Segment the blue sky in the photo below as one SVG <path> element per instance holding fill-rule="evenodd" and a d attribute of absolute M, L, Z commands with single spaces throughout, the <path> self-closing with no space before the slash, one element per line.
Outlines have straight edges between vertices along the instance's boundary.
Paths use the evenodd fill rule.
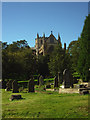
<path fill-rule="evenodd" d="M 67 45 L 68 46 L 71 41 L 76 40 L 77 40 L 81 33 L 83 28 L 84 22 L 85 19 L 88 14 L 88 2 L 10 2 L 3 2 L 2 5 L 2 41 L 5 42 L 12 43 L 13 41 L 22 40 L 26 40 L 30 46 L 30 47 L 34 47 L 35 43 L 35 39 L 38 31 L 40 37 L 41 36 L 42 36 L 44 31 L 46 37 L 48 37 L 50 34 L 52 30 L 53 32 L 53 33 L 57 40 L 58 36 L 58 32 L 60 34 L 62 43 L 63 45 L 65 41 Z"/>

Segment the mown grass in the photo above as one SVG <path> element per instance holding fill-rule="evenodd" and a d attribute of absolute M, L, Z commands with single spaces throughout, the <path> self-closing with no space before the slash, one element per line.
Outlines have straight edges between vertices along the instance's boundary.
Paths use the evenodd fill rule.
<path fill-rule="evenodd" d="M 57 92 L 45 92 L 29 93 L 12 93 L 10 90 L 9 92 L 4 90 L 2 90 L 2 117 L 5 118 L 88 118 L 88 95 L 70 94 L 60 94 Z M 9 101 L 9 97 L 10 98 L 12 94 L 21 94 L 23 98 L 24 99 L 18 100 Z"/>

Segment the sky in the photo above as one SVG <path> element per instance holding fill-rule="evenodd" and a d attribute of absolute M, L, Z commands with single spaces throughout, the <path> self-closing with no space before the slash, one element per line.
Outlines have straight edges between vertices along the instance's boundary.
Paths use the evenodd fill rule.
<path fill-rule="evenodd" d="M 56 38 L 57 40 L 58 36 L 58 32 L 60 35 L 62 44 L 66 43 L 68 48 L 68 46 L 71 41 L 78 40 L 78 36 L 79 38 L 82 31 L 85 19 L 88 14 L 88 2 L 3 2 L 2 5 L 2 41 L 5 42 L 12 43 L 13 41 L 22 40 L 26 40 L 30 47 L 34 47 L 35 45 L 35 39 L 37 35 L 37 32 L 42 38 L 44 32 L 46 37 L 48 37 L 51 33 L 52 30 L 53 32 L 53 34 Z"/>

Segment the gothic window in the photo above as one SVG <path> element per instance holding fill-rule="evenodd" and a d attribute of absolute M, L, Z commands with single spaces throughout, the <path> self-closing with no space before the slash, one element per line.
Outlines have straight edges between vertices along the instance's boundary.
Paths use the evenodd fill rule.
<path fill-rule="evenodd" d="M 50 38 L 50 43 L 54 43 L 54 39 L 52 38 Z"/>

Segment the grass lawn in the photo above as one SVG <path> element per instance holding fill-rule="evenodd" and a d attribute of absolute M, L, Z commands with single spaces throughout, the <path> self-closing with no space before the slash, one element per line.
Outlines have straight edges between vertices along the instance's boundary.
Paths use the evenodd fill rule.
<path fill-rule="evenodd" d="M 54 78 L 47 78 L 49 79 L 44 79 L 44 81 L 54 81 Z M 28 82 L 30 80 L 26 80 L 24 81 L 18 81 L 18 83 Z M 38 79 L 34 79 L 34 81 L 38 81 Z"/>
<path fill-rule="evenodd" d="M 88 118 L 88 95 L 70 94 L 60 94 L 57 92 L 46 92 L 28 93 L 12 93 L 12 91 L 7 92 L 9 91 L 2 90 L 2 117 L 5 118 Z M 9 101 L 9 99 L 12 94 L 21 94 L 23 98 L 24 99 L 18 100 Z"/>

